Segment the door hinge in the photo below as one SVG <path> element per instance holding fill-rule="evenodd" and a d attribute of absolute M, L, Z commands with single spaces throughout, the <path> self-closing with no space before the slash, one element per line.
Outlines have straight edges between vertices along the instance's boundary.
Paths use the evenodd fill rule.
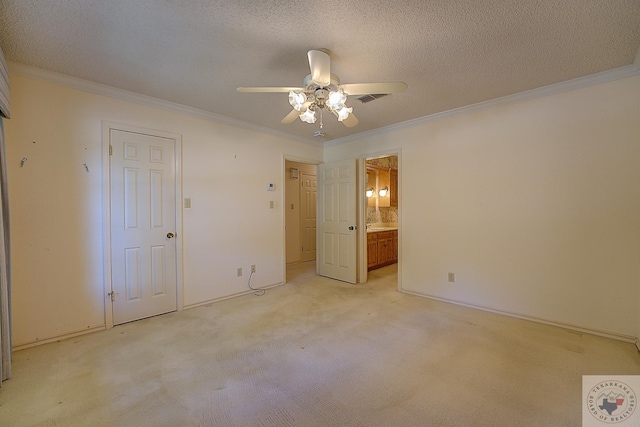
<path fill-rule="evenodd" d="M 112 145 L 109 145 L 109 155 L 113 155 L 113 152 Z"/>

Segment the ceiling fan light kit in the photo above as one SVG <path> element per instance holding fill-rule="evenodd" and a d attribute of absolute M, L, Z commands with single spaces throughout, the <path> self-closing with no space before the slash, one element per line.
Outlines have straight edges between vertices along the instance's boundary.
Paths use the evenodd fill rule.
<path fill-rule="evenodd" d="M 322 111 L 325 107 L 337 117 L 338 121 L 343 123 L 347 127 L 352 127 L 358 124 L 358 119 L 353 113 L 353 108 L 346 105 L 347 97 L 351 95 L 389 94 L 403 92 L 407 87 L 405 82 L 340 84 L 339 78 L 335 75 L 330 73 L 330 56 L 322 50 L 309 50 L 308 55 L 309 65 L 311 73 L 304 78 L 304 87 L 240 87 L 236 89 L 240 92 L 270 92 L 275 93 L 288 92 L 289 103 L 293 107 L 293 111 L 283 118 L 281 123 L 285 124 L 292 123 L 297 117 L 305 123 L 316 123 L 316 112 L 320 111 L 320 128 L 323 128 L 322 117 Z"/>
<path fill-rule="evenodd" d="M 338 121 L 342 122 L 352 113 L 353 109 L 345 105 L 347 95 L 340 89 L 329 91 L 325 88 L 316 88 L 312 94 L 309 93 L 310 91 L 305 92 L 301 91 L 289 91 L 289 102 L 294 109 L 300 112 L 299 118 L 303 121 L 309 123 L 315 123 L 316 119 L 315 114 L 316 110 L 326 107 L 338 117 Z"/>

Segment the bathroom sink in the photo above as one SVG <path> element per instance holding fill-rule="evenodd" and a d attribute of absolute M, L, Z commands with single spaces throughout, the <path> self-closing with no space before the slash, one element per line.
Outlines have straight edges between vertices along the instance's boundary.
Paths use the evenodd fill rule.
<path fill-rule="evenodd" d="M 390 231 L 393 230 L 397 230 L 397 227 L 390 226 L 386 227 L 374 226 L 375 227 L 371 227 L 367 228 L 367 232 Z"/>

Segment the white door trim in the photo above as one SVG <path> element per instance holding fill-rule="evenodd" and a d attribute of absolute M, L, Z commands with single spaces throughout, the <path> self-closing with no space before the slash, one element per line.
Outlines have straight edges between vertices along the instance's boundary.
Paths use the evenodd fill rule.
<path fill-rule="evenodd" d="M 111 212 L 110 205 L 111 195 L 110 156 L 109 147 L 111 130 L 118 130 L 172 139 L 175 143 L 174 147 L 175 171 L 176 217 L 176 278 L 177 300 L 177 311 L 182 310 L 184 305 L 183 272 L 183 240 L 182 235 L 183 231 L 182 212 L 182 174 L 181 167 L 182 139 L 181 135 L 132 125 L 106 121 L 102 121 L 102 145 L 103 219 L 103 290 L 105 325 L 107 329 L 113 328 L 114 324 L 111 299 L 108 294 L 111 290 Z"/>
<path fill-rule="evenodd" d="M 358 180 L 357 191 L 356 191 L 358 199 L 358 239 L 359 247 L 363 249 L 358 252 L 358 283 L 366 283 L 368 279 L 368 268 L 367 251 L 364 249 L 368 248 L 366 224 L 367 226 L 367 202 L 363 188 L 365 184 L 366 166 L 366 157 L 360 157 L 358 160 Z"/>
<path fill-rule="evenodd" d="M 299 231 L 300 235 L 301 251 L 300 256 L 301 262 L 308 262 L 316 259 L 317 244 L 314 245 L 312 250 L 314 254 L 312 259 L 305 259 L 304 243 L 305 243 L 305 234 L 307 220 L 304 214 L 309 214 L 309 206 L 306 197 L 303 201 L 303 194 L 305 194 L 304 185 L 305 177 L 313 177 L 312 181 L 315 187 L 311 190 L 316 191 L 316 196 L 313 202 L 314 206 L 317 204 L 317 170 L 315 175 L 307 174 L 309 173 L 300 170 L 299 175 L 300 185 L 298 186 L 300 213 L 299 211 L 300 229 Z M 317 209 L 313 209 L 313 214 L 316 218 L 314 222 L 317 227 Z M 317 238 L 315 231 L 313 234 L 313 239 Z"/>

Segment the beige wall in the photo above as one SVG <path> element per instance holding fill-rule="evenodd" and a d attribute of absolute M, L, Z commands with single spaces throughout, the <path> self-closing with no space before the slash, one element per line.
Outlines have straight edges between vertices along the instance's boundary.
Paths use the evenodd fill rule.
<path fill-rule="evenodd" d="M 402 288 L 407 291 L 543 320 L 626 336 L 640 336 L 640 75 L 621 80 L 511 104 L 478 110 L 436 121 L 425 121 L 325 148 L 325 161 L 364 156 L 369 152 L 400 149 L 402 160 L 401 195 L 401 266 Z M 447 272 L 455 272 L 456 283 L 447 283 Z"/>
<path fill-rule="evenodd" d="M 408 291 L 530 317 L 628 336 L 640 336 L 640 76 L 618 81 L 378 133 L 325 148 L 325 161 L 400 151 L 402 159 L 401 257 L 402 287 Z M 190 306 L 245 291 L 247 276 L 236 278 L 235 268 L 257 264 L 254 286 L 282 283 L 285 258 L 283 216 L 285 158 L 321 161 L 322 148 L 267 134 L 39 81 L 19 74 L 12 74 L 12 119 L 5 122 L 12 228 L 14 345 L 18 346 L 100 327 L 105 325 L 102 240 L 102 120 L 113 121 L 182 135 L 183 146 L 183 196 L 192 198 L 193 207 L 183 211 L 184 271 L 184 305 Z M 446 273 L 456 272 L 456 283 L 448 284 Z M 276 183 L 275 193 L 265 191 L 268 182 Z M 269 209 L 269 200 L 276 200 L 275 209 Z M 20 168 L 23 156 L 29 160 Z"/>
<path fill-rule="evenodd" d="M 102 120 L 121 123 L 182 135 L 183 196 L 192 198 L 192 208 L 183 210 L 184 277 L 183 304 L 189 306 L 247 291 L 247 275 L 236 277 L 236 267 L 243 267 L 246 273 L 252 263 L 258 266 L 251 285 L 260 287 L 284 282 L 283 173 L 285 156 L 322 160 L 322 148 L 259 132 L 233 127 L 188 115 L 116 99 L 12 74 L 12 118 L 6 122 L 7 158 L 12 228 L 13 300 L 13 344 L 17 346 L 105 326 L 104 302 L 106 291 L 103 281 Z M 276 192 L 265 191 L 268 183 L 276 183 Z M 269 209 L 269 200 L 275 200 L 275 209 Z M 19 162 L 24 156 L 28 159 L 22 168 Z"/>

